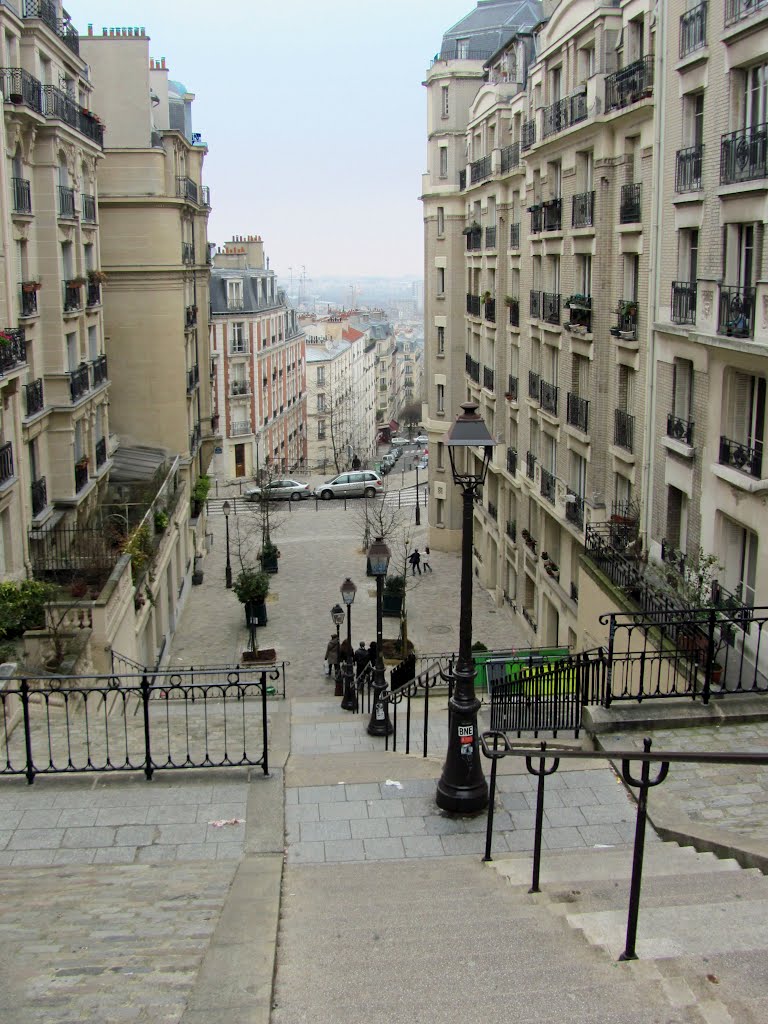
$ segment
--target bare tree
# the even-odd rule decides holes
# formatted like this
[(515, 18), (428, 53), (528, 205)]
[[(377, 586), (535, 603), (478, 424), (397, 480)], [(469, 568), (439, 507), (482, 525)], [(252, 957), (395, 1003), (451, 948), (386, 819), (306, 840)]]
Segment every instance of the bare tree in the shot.
[(405, 405), (401, 411), (400, 416), (408, 431), (409, 435), (412, 435), (414, 431), (418, 426), (421, 421), (422, 406), (420, 402), (416, 401), (411, 401)]

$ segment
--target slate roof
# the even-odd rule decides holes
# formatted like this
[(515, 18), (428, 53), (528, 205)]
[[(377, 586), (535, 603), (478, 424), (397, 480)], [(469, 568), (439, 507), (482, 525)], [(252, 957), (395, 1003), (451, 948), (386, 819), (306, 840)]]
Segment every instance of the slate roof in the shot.
[(484, 59), (489, 57), (503, 46), (520, 30), (529, 30), (541, 21), (543, 16), (543, 6), (539, 0), (478, 0), (477, 7), (444, 33), (440, 54), (443, 59), (457, 58), (457, 40), (468, 40), (467, 48), (474, 59)]
[[(210, 296), (211, 310), (212, 314), (229, 315), (252, 312), (271, 307), (283, 305), (278, 294), (274, 302), (261, 302), (257, 290), (257, 282), (261, 283), (265, 279), (275, 278), (274, 272), (265, 269), (251, 268), (244, 270), (238, 270), (227, 268), (216, 268), (211, 271), (210, 282)], [(237, 279), (243, 281), (243, 309), (233, 310), (228, 308), (226, 283), (227, 279)]]

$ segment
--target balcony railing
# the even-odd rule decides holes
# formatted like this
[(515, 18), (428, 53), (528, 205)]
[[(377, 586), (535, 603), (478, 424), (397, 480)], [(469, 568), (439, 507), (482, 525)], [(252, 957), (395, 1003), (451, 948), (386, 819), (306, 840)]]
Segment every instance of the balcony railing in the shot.
[(494, 323), (496, 322), (496, 302), (494, 298), (489, 298), (483, 303), (484, 319), (489, 322)]
[(544, 231), (560, 231), (562, 224), (562, 202), (561, 198), (555, 198), (544, 201), (543, 206), (543, 215), (544, 219), (543, 228)]
[(491, 367), (483, 366), (483, 387), (490, 392), (494, 392), (494, 371)]
[(459, 190), (462, 191), (466, 189), (466, 170), (462, 170), (458, 172), (458, 176)]
[(192, 328), (196, 326), (197, 322), (197, 306), (193, 305), (185, 307), (185, 328)]
[(507, 303), (509, 311), (508, 321), (511, 326), (519, 327), (519, 299), (515, 298)]
[(477, 317), (481, 317), (481, 298), (479, 295), (475, 295), (468, 293), (466, 297), (466, 312), (470, 315)]
[(676, 440), (684, 442), (691, 447), (692, 444), (693, 422), (670, 413), (667, 415), (667, 436)]
[(528, 379), (529, 383), (528, 392), (528, 397), (536, 401), (540, 401), (540, 393), (541, 377), (539, 373), (529, 369)]
[(560, 294), (543, 292), (542, 295), (542, 318), (546, 323), (555, 324), (560, 324)]
[(579, 528), (583, 528), (584, 522), (584, 498), (568, 487), (566, 495), (565, 516), (566, 520)]
[(635, 299), (623, 299), (619, 301), (617, 308), (614, 312), (617, 317), (617, 325), (609, 330), (614, 337), (621, 337), (635, 339), (637, 334), (638, 314), (638, 305)]
[(107, 356), (103, 353), (91, 361), (92, 371), (92, 382), (94, 388), (104, 383), (108, 380), (108, 373)]
[(632, 223), (641, 221), (641, 186), (640, 182), (621, 186), (620, 203), (620, 223)]
[(733, 337), (742, 338), (752, 337), (754, 329), (755, 293), (754, 288), (746, 288), (726, 286), (720, 286), (719, 302), (718, 333)]
[(570, 126), (586, 119), (588, 114), (586, 91), (582, 91), (572, 94), (543, 109), (543, 120), (542, 137), (546, 138), (561, 131)]
[(555, 494), (556, 490), (555, 481), (556, 477), (542, 466), (540, 473), (540, 492), (543, 497), (552, 504), (555, 505)]
[(572, 197), (572, 227), (589, 227), (594, 225), (594, 199), (595, 195), (594, 191), (590, 191), (577, 194)]
[(37, 315), (38, 310), (37, 297), (37, 290), (22, 284), (20, 300), (21, 313), (20, 314), (21, 317), (29, 317)]
[(520, 249), (520, 222), (518, 221), (510, 224), (510, 249)]
[(24, 0), (23, 18), (27, 19), (32, 18), (39, 18), (58, 36), (73, 53), (79, 56), (79, 33), (72, 25), (68, 17), (59, 19), (57, 13), (57, 7), (54, 0)]
[(504, 396), (513, 401), (518, 401), (518, 388), (519, 384), (518, 377), (510, 374), (508, 377), (508, 382), (507, 391)]
[(0, 483), (5, 483), (14, 477), (14, 473), (12, 442), (8, 441), (0, 445)]
[(575, 427), (585, 433), (588, 433), (589, 415), (589, 401), (574, 393), (568, 391), (567, 398), (567, 407), (566, 418), (568, 424)]
[(13, 211), (17, 213), (28, 214), (32, 213), (30, 181), (26, 179), (13, 177), (11, 180), (12, 184), (13, 198)]
[(726, 27), (738, 21), (750, 16), (765, 6), (767, 0), (726, 0), (725, 7), (725, 20), (724, 22)]
[(721, 465), (732, 466), (756, 478), (761, 478), (763, 441), (755, 441), (753, 446), (746, 442), (739, 442), (721, 436), (720, 441), (719, 461)]
[(532, 147), (536, 141), (536, 126), (535, 119), (523, 122), (521, 129), (521, 138), (520, 142), (521, 150), (525, 151)]
[(7, 373), (20, 366), (26, 364), (27, 360), (25, 333), (24, 328), (11, 329), (7, 328), (0, 332), (0, 373)]
[(514, 542), (516, 542), (516, 537), (517, 533), (516, 528), (516, 522), (511, 520), (507, 522), (505, 531), (507, 536)]
[(86, 300), (87, 306), (90, 307), (98, 305), (101, 303), (101, 284), (97, 281), (89, 281), (87, 285)]
[(511, 476), (515, 476), (517, 472), (518, 453), (516, 449), (508, 446), (506, 454), (506, 467)]
[(240, 436), (252, 433), (250, 421), (246, 420), (244, 421), (233, 421), (231, 425), (230, 436)]
[[(569, 319), (565, 325), (570, 330), (577, 328), (582, 328), (585, 332), (590, 333), (592, 329), (591, 316), (592, 315), (591, 296), (578, 294), (570, 296), (567, 300), (565, 304), (569, 311)], [(581, 333), (579, 330), (575, 333)]]
[(482, 249), (482, 228), (478, 226), (467, 229), (466, 240), (466, 247), (467, 251), (478, 251)]
[[(199, 384), (199, 367), (196, 365), (187, 370), (187, 394), (191, 394)], [(234, 388), (239, 383), (245, 384), (246, 390), (240, 393), (245, 394), (247, 393), (247, 383), (234, 381), (232, 383), (232, 394), (236, 394)]]
[(96, 213), (97, 209), (96, 200), (93, 195), (86, 194), (82, 194), (81, 199), (81, 213), (83, 222), (95, 223), (97, 218)]
[(182, 242), (182, 262), (185, 264), (194, 264), (195, 260), (195, 255), (194, 244), (191, 242)]
[(45, 477), (42, 477), (32, 482), (31, 487), (31, 504), (33, 516), (40, 515), (47, 506), (47, 486)]
[(197, 204), (198, 202), (198, 185), (187, 176), (177, 176), (176, 181), (176, 196)]
[(520, 165), (520, 147), (519, 143), (514, 143), (501, 149), (500, 160), (500, 169), (502, 174), (509, 172)]
[(676, 151), (675, 192), (680, 193), (685, 193), (693, 191), (700, 191), (703, 187), (702, 183), (703, 145), (700, 144)]
[(653, 92), (654, 56), (648, 55), (610, 75), (606, 76), (605, 83), (605, 97), (606, 111), (623, 108), (644, 98), (651, 96)]
[(470, 184), (475, 184), (491, 176), (491, 157), (488, 155), (470, 163)]
[(64, 290), (63, 304), (64, 312), (73, 312), (82, 309), (82, 285), (69, 282), (64, 282), (63, 288)]
[(74, 188), (58, 185), (58, 213), (60, 217), (72, 219), (76, 217), (75, 193)]
[(85, 394), (90, 390), (90, 376), (88, 364), (83, 362), (76, 370), (69, 372), (70, 393), (71, 401), (76, 402)]
[(537, 459), (533, 452), (529, 450), (526, 453), (526, 474), (527, 478), (533, 480), (535, 476), (535, 466)]
[(96, 441), (95, 448), (95, 453), (96, 467), (99, 468), (105, 464), (107, 460), (107, 447), (106, 438), (103, 437)]
[(559, 387), (541, 379), (540, 386), (540, 403), (542, 410), (556, 416), (558, 411)]
[(767, 174), (768, 140), (768, 123), (741, 129), (721, 136), (720, 171), (720, 184), (728, 184), (765, 178)]
[(541, 291), (535, 290), (530, 290), (530, 300), (529, 313), (531, 318), (536, 319), (541, 319), (542, 301), (542, 295)]
[(485, 249), (491, 249), (496, 248), (497, 242), (497, 228), (495, 226), (485, 228)]
[[(708, 5), (705, 1), (681, 15), (679, 25), (679, 57), (682, 58), (691, 53), (707, 45), (707, 15)], [(727, 13), (728, 0), (726, 0), (726, 19)]]
[(38, 378), (28, 384), (24, 385), (26, 401), (26, 416), (30, 417), (43, 410), (44, 406), (44, 391), (42, 378)]
[(74, 467), (75, 493), (78, 493), (87, 485), (89, 477), (88, 468), (88, 462), (86, 457), (82, 457), (75, 462)]
[(631, 453), (634, 451), (634, 416), (622, 409), (615, 409), (614, 432), (614, 443), (617, 447), (621, 447)]
[(19, 104), (24, 104), (39, 113), (43, 112), (42, 83), (25, 69), (11, 67), (0, 69), (0, 80), (3, 97), (6, 103)]
[(541, 232), (543, 228), (544, 218), (542, 204), (535, 204), (527, 209), (531, 215), (530, 232), (534, 234)]
[(671, 288), (671, 321), (678, 324), (696, 324), (696, 308), (697, 286), (695, 282), (689, 282), (673, 281)]
[(467, 374), (475, 383), (479, 383), (480, 375), (480, 363), (474, 359), (467, 353), (465, 356), (465, 369)]
[(43, 113), (48, 117), (63, 121), (100, 146), (103, 146), (104, 126), (92, 113), (83, 108), (68, 95), (57, 87), (50, 85), (42, 85), (42, 97)]

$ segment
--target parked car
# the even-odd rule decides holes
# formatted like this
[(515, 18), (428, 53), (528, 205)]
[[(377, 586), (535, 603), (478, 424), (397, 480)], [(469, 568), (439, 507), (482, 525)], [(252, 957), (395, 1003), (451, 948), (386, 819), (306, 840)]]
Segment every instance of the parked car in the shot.
[(392, 439), (391, 444), (394, 446), (398, 447), (407, 445), (411, 443), (407, 438), (396, 437)]
[(287, 500), (296, 501), (309, 498), (311, 494), (309, 485), (292, 479), (281, 478), (272, 480), (263, 488), (257, 486), (246, 490), (244, 496), (250, 501), (259, 500), (264, 493), (269, 500)]
[(368, 498), (375, 497), (383, 491), (383, 483), (381, 477), (372, 470), (343, 473), (327, 481), (316, 489), (317, 496), (324, 500), (329, 500), (335, 497), (345, 497), (364, 496)]
[(423, 434), (417, 436), (413, 439), (414, 443), (422, 445), (428, 444), (428, 436)]

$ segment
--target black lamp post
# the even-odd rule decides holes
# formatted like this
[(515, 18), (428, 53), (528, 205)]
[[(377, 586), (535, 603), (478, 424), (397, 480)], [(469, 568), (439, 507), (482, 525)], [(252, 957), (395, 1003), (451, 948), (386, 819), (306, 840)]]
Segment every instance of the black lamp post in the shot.
[[(477, 727), (477, 714), (480, 704), (474, 689), (475, 670), (471, 651), (472, 621), (472, 569), (473, 503), (485, 479), (495, 443), (478, 411), (475, 402), (463, 403), (461, 413), (442, 440), (448, 449), (454, 482), (461, 487), (463, 495), (459, 648), (458, 658), (453, 673), (453, 689), (449, 704), (449, 730), (447, 754), (442, 774), (437, 786), (436, 803), (444, 810), (465, 814), (483, 810), (488, 804), (488, 786), (481, 767)], [(478, 460), (469, 449), (481, 448), (482, 454)]]
[(229, 502), (225, 500), (222, 507), (222, 510), (225, 517), (226, 535), (226, 557), (225, 580), (226, 588), (230, 589), (232, 586), (232, 571), (230, 559), (229, 519), (230, 507)]
[(340, 648), (339, 641), (339, 633), (340, 627), (344, 620), (345, 614), (343, 609), (337, 602), (331, 610), (331, 616), (336, 629), (337, 651), (337, 662), (335, 670), (335, 687), (334, 696), (342, 696), (341, 681)]
[(393, 727), (388, 714), (388, 704), (382, 699), (386, 688), (384, 673), (382, 627), (382, 588), (391, 555), (391, 551), (381, 537), (377, 537), (367, 553), (372, 575), (376, 577), (376, 663), (374, 669), (374, 698), (371, 716), (367, 729), (368, 734), (376, 736), (386, 736), (392, 733)]
[(357, 697), (354, 679), (354, 667), (351, 624), (351, 610), (356, 594), (357, 588), (351, 578), (346, 578), (340, 588), (343, 601), (346, 607), (347, 615), (347, 633), (348, 651), (343, 668), (344, 678), (344, 690), (341, 705), (342, 709), (356, 711), (357, 707)]
[(416, 498), (415, 521), (415, 525), (419, 526), (421, 522), (421, 517), (419, 499), (419, 463), (417, 460), (416, 469)]

